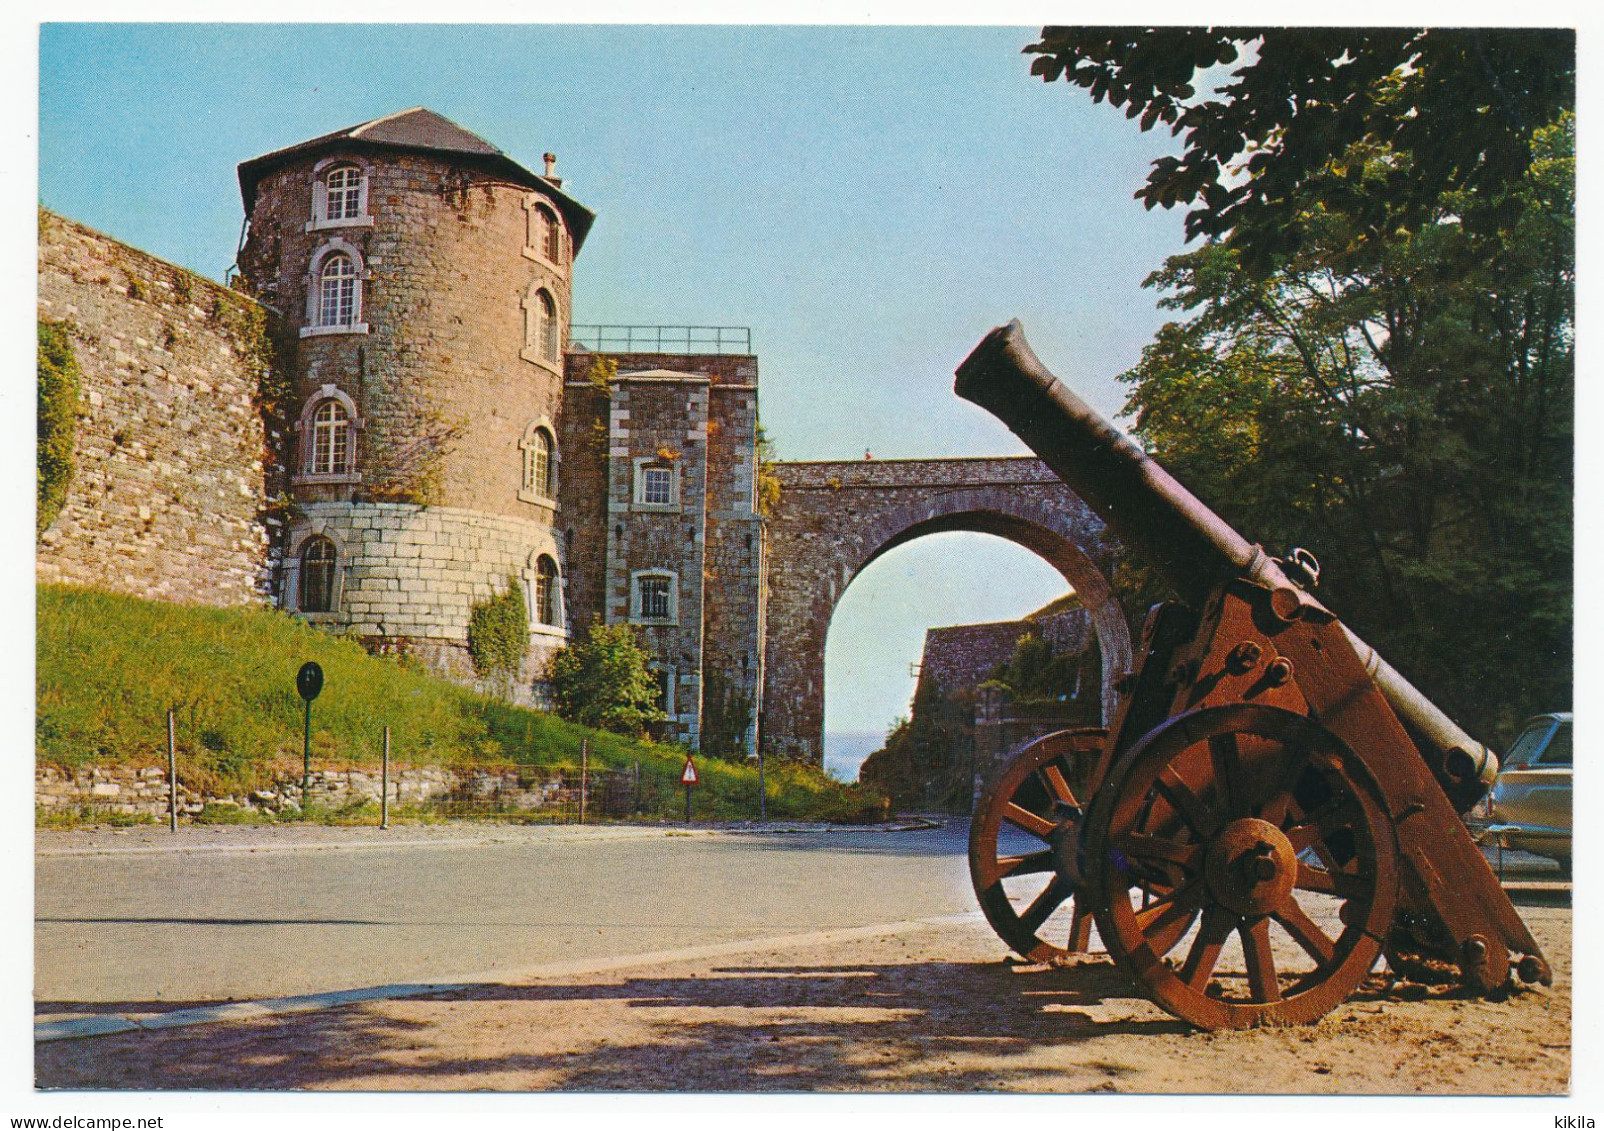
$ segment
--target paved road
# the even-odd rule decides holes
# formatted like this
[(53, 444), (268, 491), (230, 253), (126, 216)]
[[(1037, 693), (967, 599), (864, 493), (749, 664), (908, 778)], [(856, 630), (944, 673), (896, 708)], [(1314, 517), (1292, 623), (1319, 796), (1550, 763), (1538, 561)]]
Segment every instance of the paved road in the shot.
[(918, 831), (672, 833), (658, 830), (518, 829), (475, 831), (336, 829), (193, 829), (114, 835), (40, 834), (36, 862), (35, 996), (41, 1013), (58, 1015), (120, 1007), (169, 1009), (188, 1003), (292, 995), (519, 969), (557, 960), (598, 958), (973, 911), (965, 861), (965, 826)]

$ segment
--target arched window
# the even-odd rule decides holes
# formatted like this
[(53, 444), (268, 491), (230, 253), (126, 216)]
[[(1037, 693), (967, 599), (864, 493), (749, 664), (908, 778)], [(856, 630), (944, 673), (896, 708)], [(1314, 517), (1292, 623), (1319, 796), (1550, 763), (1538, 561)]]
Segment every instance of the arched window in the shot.
[(534, 429), (531, 439), (524, 449), (524, 465), (523, 488), (525, 492), (543, 498), (552, 498), (555, 479), (552, 440), (550, 433), (543, 427)]
[(345, 408), (338, 400), (330, 399), (318, 405), (312, 416), (312, 440), (306, 472), (315, 475), (329, 475), (347, 472), (351, 464), (351, 420)]
[(543, 229), (541, 246), (546, 259), (553, 264), (561, 264), (562, 229), (557, 216), (549, 209), (542, 207), (537, 210)]
[(325, 327), (355, 326), (358, 320), (359, 305), (359, 273), (353, 259), (345, 253), (334, 253), (325, 258), (319, 271), (318, 308), (317, 325)]
[(537, 322), (535, 344), (541, 355), (547, 361), (554, 364), (558, 361), (558, 333), (555, 302), (546, 291), (542, 290), (536, 294), (537, 306), (536, 314)]
[(300, 611), (310, 613), (323, 613), (331, 611), (337, 553), (335, 546), (329, 539), (321, 536), (308, 538), (302, 547), (300, 563), (298, 605)]
[(335, 221), (358, 219), (362, 214), (362, 173), (355, 165), (342, 165), (329, 170), (325, 178), (325, 219)]
[(548, 555), (541, 555), (537, 560), (534, 579), (534, 614), (538, 624), (560, 628), (559, 599), (559, 577), (556, 562)]

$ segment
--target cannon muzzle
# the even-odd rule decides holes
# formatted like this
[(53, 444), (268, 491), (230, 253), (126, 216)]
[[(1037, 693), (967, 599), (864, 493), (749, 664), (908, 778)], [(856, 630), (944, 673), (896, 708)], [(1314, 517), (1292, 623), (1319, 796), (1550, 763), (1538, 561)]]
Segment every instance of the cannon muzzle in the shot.
[[(1017, 319), (990, 332), (957, 370), (956, 393), (996, 415), (1107, 523), (1128, 546), (1154, 563), (1183, 602), (1200, 607), (1211, 592), (1232, 579), (1245, 579), (1268, 590), (1276, 612), (1289, 621), (1319, 603), (1286, 575), (1277, 561), (1241, 535), (1174, 478), (1163, 467), (1055, 377), (1032, 352)], [(1432, 762), (1456, 784), (1461, 801), (1471, 790), (1478, 796), (1498, 772), (1497, 757), (1484, 745), (1470, 737), (1350, 630), (1346, 632), (1372, 678), (1406, 727), (1438, 756)]]

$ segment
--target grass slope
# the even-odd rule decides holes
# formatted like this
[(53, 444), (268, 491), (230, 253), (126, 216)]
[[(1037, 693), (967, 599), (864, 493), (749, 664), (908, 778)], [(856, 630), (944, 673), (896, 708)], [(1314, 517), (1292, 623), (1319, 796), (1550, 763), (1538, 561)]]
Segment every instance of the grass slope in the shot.
[[(310, 659), (323, 666), (326, 685), (313, 707), (313, 756), (324, 764), (377, 765), (383, 725), (392, 728), (392, 756), (398, 763), (454, 765), (477, 762), (513, 762), (578, 767), (582, 740), (589, 740), (591, 767), (628, 769), (639, 761), (651, 812), (667, 816), (683, 812), (683, 794), (672, 788), (683, 764), (685, 750), (584, 728), (543, 713), (516, 708), (434, 677), (415, 664), (369, 655), (353, 640), (332, 636), (276, 611), (165, 604), (75, 587), (39, 587), (36, 750), (39, 763), (59, 765), (165, 765), (165, 716), (169, 708), (177, 712), (178, 747), (188, 783), (198, 769), (219, 791), (247, 790), (265, 782), (273, 764), (300, 764), (303, 715), (293, 676)], [(879, 797), (832, 781), (808, 766), (771, 765), (766, 783), (770, 816), (840, 820), (859, 819), (879, 810)], [(693, 793), (695, 815), (703, 819), (736, 819), (756, 816), (758, 776), (752, 767), (699, 758), (701, 783)]]

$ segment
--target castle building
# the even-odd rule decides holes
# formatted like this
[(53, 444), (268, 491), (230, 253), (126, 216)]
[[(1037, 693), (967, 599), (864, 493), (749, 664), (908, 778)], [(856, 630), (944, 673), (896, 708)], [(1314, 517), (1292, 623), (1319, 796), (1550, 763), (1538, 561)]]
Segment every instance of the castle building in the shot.
[(283, 501), (273, 595), (280, 607), (379, 650), (407, 652), (458, 678), (469, 678), (468, 628), (473, 608), (515, 584), (525, 593), (530, 647), (516, 696), (539, 703), (550, 656), (591, 620), (637, 624), (662, 679), (668, 739), (698, 745), (711, 718), (724, 745), (754, 751), (763, 665), (763, 523), (757, 509), (757, 363), (747, 338), (717, 334), (707, 347), (688, 329), (673, 348), (658, 333), (646, 350), (625, 333), (615, 351), (605, 327), (583, 342), (571, 337), (572, 272), (595, 215), (564, 191), (549, 153), (539, 174), (430, 110), (416, 107), (248, 160), (238, 168), (247, 224), (236, 264), (247, 289), (277, 316), (291, 405), (270, 436), (269, 495)]

